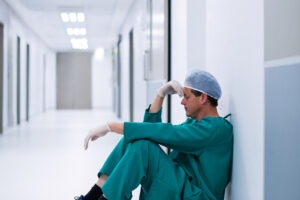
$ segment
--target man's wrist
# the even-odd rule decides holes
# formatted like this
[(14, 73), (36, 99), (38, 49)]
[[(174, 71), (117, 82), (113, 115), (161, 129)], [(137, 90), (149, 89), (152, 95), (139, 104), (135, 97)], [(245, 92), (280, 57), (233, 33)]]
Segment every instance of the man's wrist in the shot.
[(107, 121), (106, 126), (109, 132), (113, 131), (112, 130), (108, 122)]

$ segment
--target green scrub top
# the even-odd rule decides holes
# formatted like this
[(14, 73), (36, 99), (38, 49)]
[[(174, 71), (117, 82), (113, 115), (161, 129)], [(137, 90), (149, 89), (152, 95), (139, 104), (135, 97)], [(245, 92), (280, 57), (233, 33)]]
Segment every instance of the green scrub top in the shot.
[(191, 183), (205, 192), (210, 199), (224, 199), (225, 188), (230, 179), (233, 145), (233, 128), (231, 123), (224, 118), (220, 117), (205, 117), (198, 121), (191, 118), (188, 118), (183, 124), (175, 125), (168, 123), (161, 123), (161, 110), (156, 113), (149, 113), (149, 108), (145, 110), (144, 123), (132, 122), (124, 122), (124, 139), (127, 143), (142, 139), (147, 139), (167, 147), (173, 150), (170, 154), (169, 157), (180, 166), (181, 166), (187, 175)]

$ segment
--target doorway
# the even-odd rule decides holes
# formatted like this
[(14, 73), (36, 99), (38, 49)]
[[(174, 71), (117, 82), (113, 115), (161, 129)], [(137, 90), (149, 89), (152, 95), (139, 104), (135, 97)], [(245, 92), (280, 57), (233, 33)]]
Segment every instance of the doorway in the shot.
[(0, 135), (3, 131), (3, 76), (3, 53), (4, 55), (3, 48), (3, 32), (4, 28), (3, 24), (0, 23)]
[(21, 86), (20, 75), (21, 72), (20, 67), (20, 46), (21, 40), (19, 36), (17, 38), (17, 125), (20, 124), (20, 103), (21, 105), (20, 98), (20, 90)]
[(120, 45), (122, 40), (121, 35), (119, 35), (119, 39), (117, 45), (117, 83), (118, 87), (117, 92), (117, 115), (120, 119), (122, 115), (121, 112), (121, 90), (122, 92), (121, 83), (121, 50)]
[(91, 64), (92, 53), (58, 53), (57, 56), (57, 92), (57, 109), (91, 109), (92, 105), (91, 98), (92, 94), (91, 87)]
[(29, 85), (30, 81), (30, 47), (28, 43), (26, 46), (26, 121), (29, 121), (29, 115), (30, 117), (29, 110), (29, 104), (30, 106), (29, 102), (30, 98), (29, 99), (30, 87), (30, 83)]
[(131, 122), (133, 121), (134, 117), (134, 65), (133, 44), (133, 29), (132, 29), (129, 34), (129, 91), (130, 89), (129, 93), (130, 113), (130, 118), (129, 118)]

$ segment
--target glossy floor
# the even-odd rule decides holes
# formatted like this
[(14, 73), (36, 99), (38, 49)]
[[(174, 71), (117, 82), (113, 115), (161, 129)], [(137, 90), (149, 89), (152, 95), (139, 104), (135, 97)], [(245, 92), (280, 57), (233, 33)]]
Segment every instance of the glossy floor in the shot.
[[(105, 121), (116, 121), (114, 114), (108, 110), (104, 110), (92, 111), (84, 110), (82, 111), (50, 111), (46, 113), (35, 117), (28, 123), (24, 123), (16, 128), (8, 129), (0, 137), (0, 199), (5, 200), (71, 200), (77, 195), (86, 193), (97, 179), (96, 174), (113, 148), (121, 138), (118, 134), (111, 133), (91, 143), (87, 152), (83, 148), (83, 141), (85, 136), (89, 130), (103, 124)], [(133, 199), (138, 199), (138, 189), (133, 192)]]

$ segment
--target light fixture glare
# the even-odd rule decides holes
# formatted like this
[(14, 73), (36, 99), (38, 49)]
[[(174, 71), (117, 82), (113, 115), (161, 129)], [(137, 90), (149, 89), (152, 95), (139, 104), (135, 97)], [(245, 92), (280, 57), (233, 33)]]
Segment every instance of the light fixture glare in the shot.
[(83, 36), (87, 34), (86, 28), (81, 28), (80, 31), (80, 35), (84, 35)]
[(69, 12), (69, 17), (71, 22), (76, 22), (77, 21), (77, 17), (76, 13), (72, 12), (70, 14)]
[(88, 49), (88, 40), (85, 38), (71, 38), (71, 41), (70, 39), (72, 46), (72, 48), (75, 49)]
[(61, 19), (64, 23), (69, 22), (69, 17), (67, 13), (63, 12), (61, 14)]
[(79, 12), (78, 14), (77, 12), (77, 16), (78, 22), (84, 22), (85, 20), (85, 14), (83, 12)]

